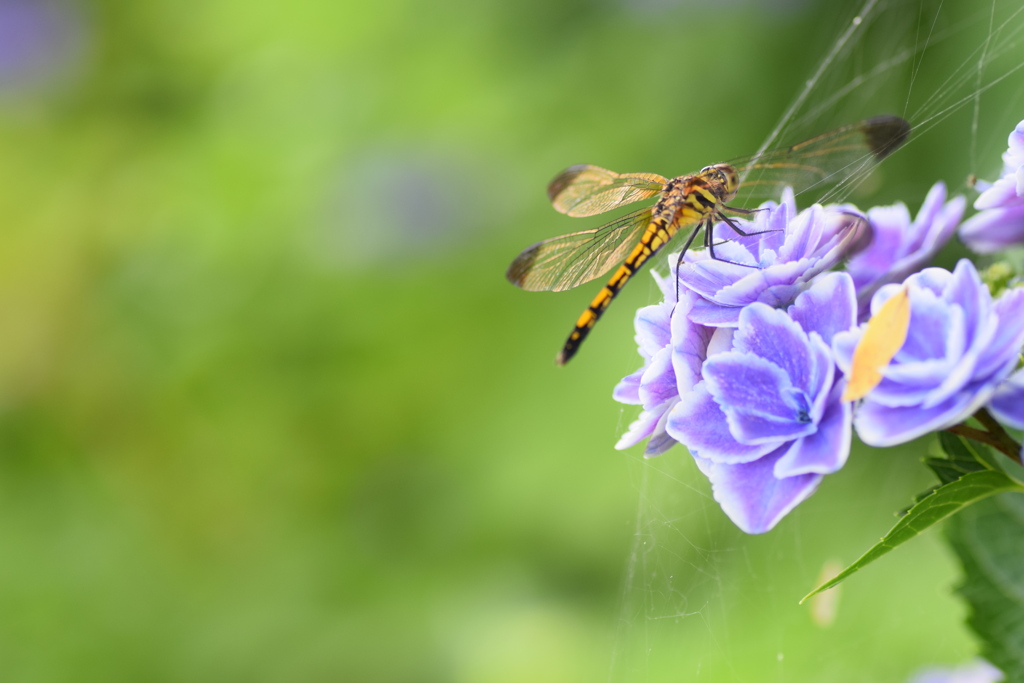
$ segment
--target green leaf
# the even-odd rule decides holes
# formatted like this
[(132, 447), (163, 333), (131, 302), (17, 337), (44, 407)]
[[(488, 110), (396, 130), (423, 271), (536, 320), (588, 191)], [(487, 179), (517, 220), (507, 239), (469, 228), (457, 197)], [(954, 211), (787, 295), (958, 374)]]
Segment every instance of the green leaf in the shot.
[(898, 518), (906, 515), (912, 507), (931, 495), (941, 486), (957, 480), (967, 473), (992, 469), (977, 452), (973, 443), (957, 435), (943, 431), (938, 433), (938, 440), (931, 443), (929, 449), (933, 454), (922, 461), (938, 476), (939, 483), (916, 495), (908, 506), (897, 512)]
[(1008, 476), (1023, 486), (1024, 486), (1024, 466), (1000, 452), (992, 450), (999, 464), (1002, 471)]
[(1024, 496), (1015, 493), (1000, 495), (975, 506), (954, 518), (946, 527), (946, 535), (963, 566), (964, 578), (958, 591), (971, 607), (968, 623), (980, 638), (982, 645), (982, 656), (1004, 671), (1008, 683), (1024, 681)]
[(924, 459), (924, 463), (934, 472), (939, 479), (939, 483), (916, 495), (910, 505), (898, 512), (898, 516), (906, 515), (912, 507), (931, 495), (941, 486), (957, 480), (968, 473), (998, 468), (988, 464), (978, 452), (973, 443), (961, 437), (948, 432), (943, 431), (938, 433), (938, 442), (932, 442), (930, 450), (937, 454)]
[(946, 458), (927, 458), (925, 462), (938, 476), (942, 484), (947, 484), (960, 478), (970, 472), (982, 470), (986, 468), (984, 457), (973, 444), (961, 437), (942, 430), (939, 434), (939, 445)]
[(992, 448), (979, 448), (982, 460), (986, 466), (993, 470), (1002, 472), (1019, 483), (1024, 484), (1024, 467), (1002, 453)]
[(996, 493), (1015, 490), (1024, 491), (1024, 487), (1002, 472), (984, 470), (966, 474), (957, 480), (941, 486), (912, 507), (880, 541), (857, 560), (834, 578), (816, 588), (801, 601), (836, 585), (864, 567), (897, 547), (915, 537), (929, 527), (977, 501)]

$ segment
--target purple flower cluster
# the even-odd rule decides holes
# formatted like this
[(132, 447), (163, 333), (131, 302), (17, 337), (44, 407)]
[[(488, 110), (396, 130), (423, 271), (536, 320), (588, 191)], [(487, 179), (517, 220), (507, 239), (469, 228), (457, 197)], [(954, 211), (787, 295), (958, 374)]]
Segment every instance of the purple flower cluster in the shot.
[[(848, 457), (853, 430), (870, 446), (893, 446), (959, 424), (983, 407), (1007, 426), (1024, 430), (1024, 369), (1020, 369), (1024, 344), (1024, 287), (1009, 288), (995, 299), (971, 262), (962, 259), (952, 271), (925, 267), (961, 223), (966, 202), (962, 197), (948, 198), (944, 184), (935, 184), (914, 219), (903, 203), (861, 211), (853, 206), (813, 206), (798, 213), (792, 192), (785, 191), (780, 203), (767, 203), (749, 220), (735, 220), (745, 237), (726, 224), (714, 225), (715, 253), (690, 252), (671, 278), (657, 280), (665, 296), (664, 302), (638, 310), (635, 329), (644, 367), (624, 379), (614, 391), (617, 401), (643, 406), (641, 414), (616, 446), (624, 449), (647, 439), (645, 455), (657, 455), (682, 442), (711, 482), (715, 498), (737, 526), (750, 533), (765, 533), (814, 491), (824, 476), (841, 468)], [(982, 211), (961, 226), (960, 234), (972, 249), (990, 252), (1024, 239), (1024, 121), (1010, 137), (1003, 176), (985, 189), (974, 206)], [(856, 371), (855, 353), (873, 314), (901, 290), (906, 292), (910, 313), (904, 344), (880, 371), (882, 380), (857, 403), (841, 399), (847, 376)], [(845, 258), (847, 272), (830, 272)]]
[(978, 182), (978, 187), (983, 190), (973, 205), (980, 212), (963, 223), (960, 230), (960, 237), (968, 247), (979, 253), (992, 253), (1014, 244), (1024, 242), (1024, 120), (1009, 134), (1007, 151), (1002, 155), (1004, 165), (1001, 177), (993, 183)]
[(677, 305), (674, 284), (655, 275), (666, 299), (661, 303), (639, 309), (635, 317), (636, 339), (640, 353), (644, 358), (644, 365), (636, 372), (624, 378), (615, 388), (612, 396), (620, 403), (643, 406), (642, 412), (616, 444), (616, 449), (626, 449), (648, 438), (645, 456), (660, 455), (677, 442), (666, 432), (665, 425), (669, 411), (678, 401), (680, 396), (691, 390), (699, 377), (700, 367), (706, 354), (706, 349), (714, 330), (690, 322), (687, 315), (695, 299), (694, 294), (683, 291)]
[[(961, 260), (953, 272), (938, 268), (928, 268), (906, 279), (910, 304), (910, 326), (903, 346), (882, 373), (884, 378), (859, 406), (855, 420), (858, 436), (872, 446), (892, 446), (961, 422), (990, 401), (999, 386), (1015, 369), (1024, 340), (1024, 289), (1008, 290), (995, 302), (970, 260)], [(839, 366), (847, 374), (852, 366), (854, 350), (863, 333), (862, 328), (837, 334), (833, 346)], [(871, 303), (873, 312), (901, 288), (897, 285), (887, 285), (878, 291)]]
[[(844, 273), (822, 274), (838, 263), (865, 225), (866, 217), (850, 207), (813, 207), (797, 214), (792, 192), (786, 192), (780, 204), (768, 203), (740, 228), (751, 234), (716, 245), (717, 260), (696, 252), (679, 271), (679, 279), (658, 279), (666, 300), (638, 311), (635, 324), (643, 367), (620, 382), (613, 394), (618, 401), (642, 406), (642, 412), (616, 446), (623, 449), (647, 439), (645, 455), (659, 455), (679, 441), (687, 444), (702, 470), (711, 478), (716, 498), (738, 526), (751, 533), (765, 532), (815, 489), (824, 475), (842, 467), (850, 448), (851, 406), (839, 402), (842, 386), (829, 345), (834, 335), (856, 325), (857, 303), (852, 279)], [(728, 226), (718, 225), (715, 238), (736, 237)]]
[(670, 412), (666, 427), (671, 436), (687, 445), (699, 466), (711, 481), (716, 499), (734, 522), (747, 533), (760, 533), (771, 529), (789, 511), (813, 492), (824, 475), (838, 470), (846, 461), (850, 443), (851, 404), (840, 402), (843, 385), (836, 372), (829, 345), (834, 335), (855, 325), (856, 303), (851, 279), (845, 273), (833, 273), (816, 281), (786, 312), (757, 301), (742, 309), (730, 348), (707, 358), (702, 367), (702, 379)]
[(739, 237), (725, 222), (715, 225), (715, 259), (706, 250), (689, 252), (686, 257), (687, 266), (678, 272), (680, 285), (698, 295), (689, 317), (697, 323), (714, 327), (736, 327), (742, 309), (751, 303), (760, 302), (777, 308), (789, 305), (815, 276), (837, 265), (857, 238), (864, 224), (864, 216), (851, 207), (822, 207), (816, 205), (798, 214), (793, 193), (788, 189), (784, 192), (781, 204), (765, 203), (751, 221), (737, 221), (748, 237)]
[[(714, 496), (731, 519), (747, 533), (765, 533), (815, 490), (825, 474), (840, 470), (848, 457), (854, 424), (867, 443), (898, 442), (963, 419), (973, 409), (992, 399), (1012, 370), (1011, 356), (1024, 341), (1024, 294), (1004, 296), (994, 303), (968, 263), (952, 274), (934, 268), (913, 276), (948, 240), (964, 215), (964, 198), (947, 199), (946, 187), (938, 182), (929, 193), (915, 219), (903, 204), (861, 211), (852, 206), (813, 206), (798, 213), (792, 192), (786, 191), (780, 203), (766, 203), (750, 220), (736, 221), (747, 236), (739, 236), (726, 224), (715, 225), (715, 259), (706, 251), (689, 253), (674, 278), (658, 279), (665, 301), (639, 310), (636, 319), (636, 339), (645, 364), (615, 387), (616, 400), (642, 406), (642, 412), (616, 446), (623, 449), (647, 440), (645, 456), (660, 455), (677, 442), (684, 443), (712, 484)], [(859, 407), (841, 400), (853, 348), (863, 332), (857, 326), (871, 306), (876, 309), (892, 294), (892, 283), (911, 275), (913, 332), (880, 386)], [(855, 251), (846, 272), (828, 272)]]

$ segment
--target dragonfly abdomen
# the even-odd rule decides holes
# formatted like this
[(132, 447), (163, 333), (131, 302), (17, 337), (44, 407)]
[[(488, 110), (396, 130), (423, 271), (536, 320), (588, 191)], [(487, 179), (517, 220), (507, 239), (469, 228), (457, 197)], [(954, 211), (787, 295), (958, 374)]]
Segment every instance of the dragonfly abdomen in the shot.
[(604, 311), (630, 278), (655, 254), (667, 244), (682, 226), (697, 224), (704, 220), (722, 204), (728, 189), (697, 175), (678, 177), (670, 182), (663, 197), (654, 210), (654, 218), (648, 225), (640, 240), (627, 258), (580, 316), (556, 360), (560, 366), (571, 359)]
[(639, 270), (648, 259), (656, 253), (668, 242), (678, 229), (678, 221), (669, 221), (660, 215), (651, 221), (639, 242), (626, 260), (613, 274), (607, 284), (603, 287), (578, 319), (563, 348), (556, 358), (556, 363), (562, 365), (574, 356), (580, 345), (613, 299), (621, 290), (632, 276)]

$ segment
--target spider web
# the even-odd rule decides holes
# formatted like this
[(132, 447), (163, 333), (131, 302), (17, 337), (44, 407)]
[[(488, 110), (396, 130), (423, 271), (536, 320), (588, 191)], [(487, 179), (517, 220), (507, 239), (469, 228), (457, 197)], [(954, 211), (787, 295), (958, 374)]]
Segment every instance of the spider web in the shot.
[[(976, 648), (963, 626), (964, 609), (950, 593), (958, 572), (936, 533), (927, 534), (807, 605), (797, 603), (811, 588), (859, 556), (894, 523), (893, 513), (931, 483), (919, 460), (927, 449), (924, 441), (894, 449), (870, 449), (856, 442), (845, 470), (827, 477), (817, 493), (768, 534), (748, 537), (734, 527), (717, 506), (706, 481), (681, 446), (653, 460), (634, 455), (626, 465), (638, 498), (632, 547), (626, 562), (619, 619), (611, 653), (609, 681), (829, 681), (907, 681), (915, 669), (929, 665), (958, 663), (975, 656)], [(761, 147), (759, 152), (879, 113), (903, 115), (914, 127), (909, 146), (923, 146), (914, 155), (897, 152), (875, 175), (854, 177), (824, 198), (834, 202), (848, 197), (861, 185), (885, 186), (866, 206), (904, 199), (915, 213), (929, 185), (938, 180), (973, 199), (966, 182), (970, 174), (991, 179), (997, 176), (1007, 135), (1024, 115), (1024, 5), (985, 1), (970, 6), (943, 1), (866, 0), (847, 15), (817, 65), (807, 64), (808, 78)], [(924, 163), (937, 158), (961, 175), (939, 179)]]

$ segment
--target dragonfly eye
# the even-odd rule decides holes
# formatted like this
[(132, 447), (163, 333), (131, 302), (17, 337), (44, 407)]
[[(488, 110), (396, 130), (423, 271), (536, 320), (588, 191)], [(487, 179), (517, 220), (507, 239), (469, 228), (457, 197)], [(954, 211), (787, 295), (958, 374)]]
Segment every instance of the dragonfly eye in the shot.
[(723, 171), (723, 175), (725, 176), (727, 184), (733, 187), (737, 186), (739, 181), (736, 171), (731, 167), (727, 167), (727, 169)]
[(712, 182), (719, 183), (725, 183), (727, 179), (721, 168), (717, 165), (708, 166), (701, 170), (701, 175), (706, 179)]

